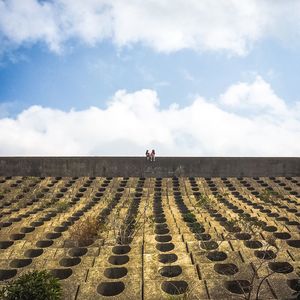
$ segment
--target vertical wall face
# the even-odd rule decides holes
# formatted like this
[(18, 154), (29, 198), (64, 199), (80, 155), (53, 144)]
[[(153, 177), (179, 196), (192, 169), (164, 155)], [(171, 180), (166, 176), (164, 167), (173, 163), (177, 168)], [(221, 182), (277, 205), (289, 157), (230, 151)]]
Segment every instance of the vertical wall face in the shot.
[(165, 177), (180, 176), (189, 177), (193, 176), (202, 177), (218, 177), (222, 176), (227, 177), (250, 176), (300, 176), (300, 158), (249, 158), (185, 157), (158, 157), (155, 162), (148, 162), (145, 158), (137, 157), (2, 157), (0, 160), (0, 176), (84, 176), (131, 177)]

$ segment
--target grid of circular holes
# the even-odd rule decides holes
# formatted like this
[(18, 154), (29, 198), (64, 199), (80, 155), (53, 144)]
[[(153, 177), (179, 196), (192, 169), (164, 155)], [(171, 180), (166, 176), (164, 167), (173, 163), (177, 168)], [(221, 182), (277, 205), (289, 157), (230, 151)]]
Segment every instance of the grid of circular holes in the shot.
[(166, 266), (162, 267), (159, 271), (160, 275), (166, 277), (174, 277), (179, 276), (182, 272), (182, 268), (180, 266), (176, 265), (177, 266)]
[(102, 282), (98, 285), (97, 290), (97, 291), (100, 295), (105, 296), (114, 296), (118, 295), (123, 292), (125, 288), (125, 284), (122, 282)]
[(78, 265), (81, 261), (81, 258), (77, 257), (72, 257), (74, 258), (62, 258), (59, 262), (60, 266), (65, 267), (70, 267)]
[(232, 275), (236, 274), (239, 270), (237, 266), (236, 265), (232, 263), (227, 263), (229, 264), (215, 264), (214, 267), (215, 272), (216, 272), (222, 275)]
[(108, 260), (109, 263), (115, 265), (122, 265), (128, 263), (129, 259), (129, 256), (127, 255), (123, 255), (115, 256), (117, 255), (113, 255), (109, 257)]
[(109, 268), (105, 269), (104, 274), (107, 278), (112, 279), (118, 279), (123, 277), (127, 275), (128, 271), (127, 268), (123, 267), (116, 267), (112, 268)]
[(225, 282), (225, 288), (232, 293), (237, 294), (247, 294), (250, 292), (251, 286), (250, 282), (247, 280), (231, 280), (233, 281), (229, 281)]
[(34, 258), (39, 256), (43, 254), (43, 249), (29, 249), (25, 251), (24, 256), (30, 258)]
[(60, 280), (63, 280), (69, 278), (72, 274), (73, 272), (71, 268), (65, 268), (63, 269), (54, 269), (50, 270), (50, 273), (55, 277)]
[(17, 275), (17, 270), (15, 269), (0, 269), (0, 281), (1, 281), (7, 280), (12, 278)]
[(178, 295), (186, 293), (188, 289), (188, 285), (186, 281), (163, 281), (161, 285), (161, 289), (166, 293), (172, 295)]
[(287, 262), (269, 262), (269, 264), (268, 265), (271, 270), (276, 273), (280, 273), (287, 274), (293, 272), (294, 269), (292, 265)]
[(13, 268), (22, 268), (27, 266), (31, 264), (32, 263), (32, 259), (30, 258), (26, 259), (13, 259), (10, 263), (10, 267)]

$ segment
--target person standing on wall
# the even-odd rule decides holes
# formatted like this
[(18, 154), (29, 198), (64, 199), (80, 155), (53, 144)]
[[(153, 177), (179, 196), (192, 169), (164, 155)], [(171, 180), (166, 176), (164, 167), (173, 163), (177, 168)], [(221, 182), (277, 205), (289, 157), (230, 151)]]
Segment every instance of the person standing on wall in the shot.
[(149, 160), (150, 158), (150, 154), (149, 150), (146, 150), (146, 159)]
[(155, 161), (155, 152), (154, 148), (151, 152), (151, 156), (150, 154), (151, 158), (151, 161)]

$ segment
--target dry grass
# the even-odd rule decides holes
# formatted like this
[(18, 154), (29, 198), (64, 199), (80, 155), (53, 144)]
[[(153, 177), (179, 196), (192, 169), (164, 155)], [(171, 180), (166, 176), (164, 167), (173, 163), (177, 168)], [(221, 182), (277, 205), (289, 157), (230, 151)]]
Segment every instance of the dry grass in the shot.
[(70, 239), (76, 243), (77, 245), (84, 246), (91, 244), (95, 239), (100, 237), (102, 230), (103, 232), (102, 227), (98, 220), (95, 216), (90, 216), (76, 222), (70, 229)]

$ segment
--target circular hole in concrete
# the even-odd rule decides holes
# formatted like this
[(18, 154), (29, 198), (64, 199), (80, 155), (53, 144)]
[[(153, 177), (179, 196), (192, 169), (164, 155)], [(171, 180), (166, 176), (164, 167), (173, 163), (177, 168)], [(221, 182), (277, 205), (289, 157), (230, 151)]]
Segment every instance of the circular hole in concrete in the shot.
[(209, 234), (202, 233), (202, 234), (197, 233), (196, 235), (195, 233), (195, 237), (197, 240), (204, 241), (209, 241), (211, 239), (211, 235)]
[(218, 243), (214, 241), (204, 241), (200, 243), (201, 248), (205, 249), (206, 250), (214, 250), (218, 248)]
[(287, 244), (292, 247), (296, 248), (300, 248), (300, 240), (290, 240), (286, 242), (288, 243)]
[(290, 288), (295, 291), (299, 292), (300, 290), (300, 279), (291, 279), (287, 280), (287, 283)]
[(232, 280), (234, 281), (229, 281), (225, 282), (225, 288), (232, 293), (237, 294), (246, 294), (250, 292), (251, 286), (250, 282), (247, 280)]
[(206, 256), (209, 260), (214, 261), (223, 261), (227, 259), (227, 254), (225, 252), (219, 251), (211, 251), (213, 252), (209, 252)]
[(156, 241), (158, 242), (162, 242), (162, 243), (166, 242), (170, 242), (172, 240), (172, 236), (170, 235), (164, 235), (160, 236), (158, 234), (155, 238)]
[(74, 213), (73, 214), (74, 217), (79, 217), (83, 215), (84, 213), (82, 211), (79, 211)]
[(289, 233), (285, 232), (276, 232), (272, 234), (275, 236), (273, 237), (284, 240), (291, 238), (291, 235)]
[(77, 265), (81, 262), (81, 259), (79, 257), (76, 257), (72, 258), (62, 258), (59, 262), (60, 266), (67, 267), (71, 267)]
[(300, 225), (300, 223), (297, 221), (288, 221), (287, 220), (286, 225), (292, 226), (296, 226)]
[(12, 222), (1, 222), (0, 224), (0, 228), (3, 227), (8, 227), (12, 225)]
[(255, 256), (259, 258), (259, 259), (263, 259), (268, 260), (276, 258), (276, 254), (271, 250), (258, 250), (254, 251)]
[(166, 222), (166, 219), (163, 217), (155, 217), (155, 221), (154, 219), (155, 223), (161, 223), (159, 224), (164, 223)]
[(67, 226), (57, 226), (59, 227), (55, 227), (54, 230), (56, 232), (60, 232), (58, 233), (66, 231), (68, 228)]
[(13, 259), (10, 263), (10, 267), (15, 268), (22, 268), (27, 266), (31, 264), (32, 263), (32, 259), (30, 258), (26, 259)]
[(14, 242), (12, 241), (0, 241), (0, 249), (6, 249), (13, 245)]
[(24, 238), (25, 236), (25, 234), (21, 233), (23, 234), (19, 233), (16, 233), (18, 234), (11, 234), (10, 237), (11, 240), (20, 240)]
[(251, 238), (251, 234), (247, 233), (236, 233), (235, 236), (238, 240), (250, 240)]
[(88, 250), (87, 248), (79, 247), (75, 247), (71, 249), (70, 249), (68, 253), (70, 256), (74, 257), (78, 257), (82, 256), (86, 254)]
[(97, 292), (102, 295), (105, 296), (114, 296), (118, 295), (124, 291), (125, 287), (125, 286), (123, 282), (102, 282), (98, 285), (97, 290)]
[(162, 252), (167, 252), (173, 250), (175, 247), (176, 246), (172, 243), (159, 243), (156, 245), (156, 249)]
[(174, 277), (179, 276), (182, 272), (182, 268), (179, 266), (164, 266), (166, 267), (162, 267), (159, 271), (160, 275), (166, 277)]
[(127, 268), (123, 267), (116, 267), (112, 268), (109, 268), (105, 269), (104, 274), (107, 278), (114, 279), (118, 279), (123, 277), (127, 275), (128, 271)]
[(263, 246), (261, 242), (259, 241), (251, 240), (253, 241), (245, 241), (244, 244), (247, 248), (253, 249), (257, 249), (262, 247)]
[(278, 213), (273, 212), (266, 214), (270, 217), (277, 217), (280, 215)]
[(130, 252), (131, 248), (129, 245), (117, 245), (119, 246), (115, 246), (112, 248), (112, 252), (115, 254), (120, 255), (126, 254)]
[(126, 264), (129, 260), (129, 256), (125, 255), (119, 255), (121, 256), (113, 255), (108, 258), (108, 262), (114, 265), (121, 265)]
[(33, 221), (35, 222), (31, 222), (30, 225), (30, 226), (34, 227), (38, 227), (43, 225), (45, 223), (42, 221)]
[(168, 234), (170, 232), (168, 228), (159, 228), (155, 229), (155, 234)]
[(73, 272), (71, 268), (66, 268), (64, 269), (54, 269), (50, 270), (50, 273), (55, 277), (60, 280), (62, 280), (66, 279), (71, 276)]
[(265, 229), (263, 230), (269, 232), (273, 232), (277, 231), (277, 227), (273, 226), (266, 226), (262, 229)]
[[(12, 222), (17, 222), (21, 221), (21, 218), (19, 217), (13, 217), (15, 218), (11, 218), (7, 221)], [(19, 209), (18, 208), (18, 210), (19, 210)]]
[(186, 293), (188, 289), (188, 285), (186, 281), (163, 281), (161, 285), (161, 289), (166, 293), (172, 295), (178, 295)]
[(229, 264), (215, 264), (214, 266), (214, 270), (218, 273), (222, 275), (232, 275), (236, 274), (239, 270), (237, 266), (236, 265), (232, 263), (227, 263)]
[(15, 269), (0, 269), (0, 281), (2, 281), (10, 279), (16, 275), (17, 274), (17, 270)]
[(62, 234), (58, 232), (54, 232), (56, 233), (47, 233), (45, 237), (47, 237), (45, 238), (51, 240), (52, 239), (56, 239), (60, 237), (61, 237)]
[(43, 249), (29, 249), (25, 251), (24, 255), (25, 257), (34, 258), (39, 256), (43, 254)]
[(22, 227), (20, 230), (21, 233), (29, 233), (34, 231), (36, 229), (33, 227)]
[(268, 266), (273, 272), (286, 274), (289, 273), (293, 272), (294, 269), (292, 265), (287, 262), (269, 262)]
[(178, 258), (177, 255), (172, 253), (173, 254), (159, 254), (158, 259), (160, 260), (158, 261), (165, 264), (168, 263), (172, 263), (176, 261), (177, 261)]
[(39, 240), (41, 241), (37, 241), (36, 244), (37, 247), (44, 248), (51, 246), (53, 243), (53, 241), (51, 240)]

